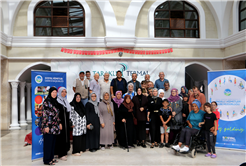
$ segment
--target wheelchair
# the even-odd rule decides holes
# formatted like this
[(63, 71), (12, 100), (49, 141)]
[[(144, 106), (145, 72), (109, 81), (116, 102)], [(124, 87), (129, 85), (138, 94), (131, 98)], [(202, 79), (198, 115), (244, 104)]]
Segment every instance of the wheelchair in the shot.
[[(196, 134), (191, 137), (189, 147), (189, 151), (187, 152), (183, 152), (175, 151), (177, 150), (173, 149), (174, 150), (174, 154), (180, 153), (182, 154), (186, 154), (190, 153), (192, 158), (195, 158), (197, 154), (197, 152), (207, 152), (207, 148), (205, 136), (204, 132), (204, 128), (202, 127), (197, 134)], [(181, 133), (177, 134), (175, 139), (173, 143), (173, 145), (177, 145), (179, 141), (180, 134)]]

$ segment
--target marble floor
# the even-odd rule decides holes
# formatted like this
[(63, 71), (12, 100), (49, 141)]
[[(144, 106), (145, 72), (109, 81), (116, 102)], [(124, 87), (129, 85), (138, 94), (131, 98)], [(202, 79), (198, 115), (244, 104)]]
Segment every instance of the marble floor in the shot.
[[(144, 149), (140, 147), (130, 149), (130, 153), (125, 150), (118, 148), (111, 149), (107, 149), (104, 151), (100, 150), (94, 153), (88, 152), (83, 153), (81, 156), (71, 156), (71, 149), (69, 152), (67, 161), (60, 161), (55, 165), (188, 165), (194, 165), (211, 166), (215, 165), (228, 166), (238, 166), (242, 163), (246, 161), (246, 153), (242, 151), (229, 150), (221, 149), (217, 149), (217, 153), (218, 157), (216, 159), (206, 158), (204, 157), (204, 153), (198, 153), (196, 158), (191, 158), (190, 155), (174, 155), (173, 149), (167, 148), (157, 148), (151, 149), (149, 147)], [(31, 146), (23, 147), (25, 135), (31, 132), (30, 127), (26, 127), (21, 130), (7, 131), (1, 131), (1, 161), (0, 165), (4, 166), (11, 165), (11, 166), (16, 165), (20, 166), (21, 165), (25, 166), (30, 165), (43, 165), (42, 159), (31, 161)]]

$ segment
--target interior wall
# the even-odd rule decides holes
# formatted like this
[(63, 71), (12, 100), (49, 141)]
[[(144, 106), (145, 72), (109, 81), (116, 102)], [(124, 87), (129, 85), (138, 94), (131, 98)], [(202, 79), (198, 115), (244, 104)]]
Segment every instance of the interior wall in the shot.
[(1, 45), (1, 54), (5, 56), (7, 56), (7, 47), (2, 44)]
[(120, 0), (114, 1), (116, 0), (111, 0), (109, 1), (112, 7), (117, 21), (117, 25), (124, 25), (125, 17), (127, 10), (131, 2), (132, 1), (124, 1)]
[(86, 1), (89, 7), (90, 7), (91, 13), (91, 33), (92, 37), (102, 37), (106, 36), (106, 32), (104, 22), (103, 17), (99, 9), (96, 4), (96, 2), (89, 0)]
[(9, 128), (10, 123), (11, 107), (11, 89), (10, 85), (8, 81), (8, 74), (9, 76), (8, 67), (8, 60), (4, 59), (6, 60), (1, 60), (1, 122), (1, 130), (8, 130)]
[(207, 5), (204, 1), (198, 1), (201, 5), (205, 13), (206, 30), (206, 38), (216, 38), (217, 40), (218, 36), (218, 33), (216, 23), (212, 13), (211, 12)]
[(225, 48), (224, 51), (225, 49), (225, 57), (232, 56), (230, 55), (234, 55), (242, 53), (246, 53), (246, 41), (239, 43)]

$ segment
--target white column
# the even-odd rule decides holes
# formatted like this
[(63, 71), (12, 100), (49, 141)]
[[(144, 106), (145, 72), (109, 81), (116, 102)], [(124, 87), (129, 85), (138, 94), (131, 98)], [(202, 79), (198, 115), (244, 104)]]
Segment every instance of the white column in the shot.
[(27, 83), (26, 85), (27, 89), (27, 123), (31, 123), (32, 122), (31, 109), (31, 83)]
[(10, 130), (19, 129), (20, 129), (20, 127), (18, 123), (18, 105), (17, 94), (17, 90), (19, 82), (17, 81), (12, 81), (11, 83), (10, 81), (12, 88), (12, 110), (11, 121)]
[(26, 82), (20, 82), (20, 126), (25, 126), (27, 125), (25, 117), (25, 86)]

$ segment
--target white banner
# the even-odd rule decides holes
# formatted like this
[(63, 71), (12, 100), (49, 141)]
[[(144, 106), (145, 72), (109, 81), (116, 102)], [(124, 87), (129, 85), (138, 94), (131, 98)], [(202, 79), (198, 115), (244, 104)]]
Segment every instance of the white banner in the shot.
[(95, 73), (99, 73), (100, 77), (99, 79), (103, 79), (104, 72), (108, 72), (110, 75), (110, 80), (116, 77), (116, 73), (119, 69), (123, 72), (123, 76), (127, 81), (131, 81), (131, 73), (135, 73), (139, 74), (137, 80), (141, 82), (146, 74), (150, 74), (150, 81), (155, 82), (159, 77), (159, 72), (163, 71), (165, 74), (165, 78), (169, 80), (171, 88), (177, 88), (180, 92), (180, 87), (185, 85), (185, 61), (171, 61), (167, 62), (147, 61), (106, 61), (100, 60), (102, 61), (95, 61), (86, 60), (82, 61), (52, 61), (51, 66), (51, 71), (57, 71), (66, 72), (67, 74), (68, 101), (72, 100), (74, 93), (72, 89), (73, 83), (74, 80), (79, 77), (79, 71), (90, 71), (92, 79)]

